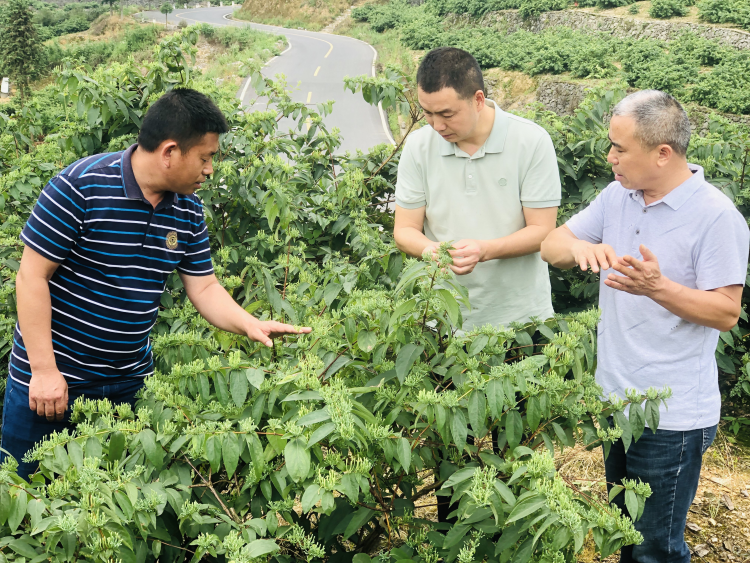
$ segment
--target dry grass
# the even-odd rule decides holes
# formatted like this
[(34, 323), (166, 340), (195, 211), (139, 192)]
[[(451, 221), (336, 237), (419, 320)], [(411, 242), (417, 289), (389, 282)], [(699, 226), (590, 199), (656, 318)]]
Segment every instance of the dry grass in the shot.
[(313, 30), (319, 30), (330, 24), (339, 16), (349, 8), (352, 3), (348, 0), (246, 0), (241, 9), (234, 13), (234, 18), (263, 23), (281, 25), (285, 27), (295, 27)]
[(483, 72), (488, 97), (498, 103), (503, 110), (520, 110), (530, 103), (535, 101), (539, 80), (517, 71), (505, 71), (498, 69), (488, 69)]

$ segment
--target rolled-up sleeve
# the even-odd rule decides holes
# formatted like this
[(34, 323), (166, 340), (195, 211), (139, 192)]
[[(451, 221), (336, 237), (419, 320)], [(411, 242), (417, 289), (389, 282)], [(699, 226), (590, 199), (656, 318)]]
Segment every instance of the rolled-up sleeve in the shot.
[(750, 231), (744, 217), (735, 209), (728, 209), (722, 213), (709, 225), (700, 242), (695, 260), (696, 280), (696, 287), (701, 290), (710, 290), (733, 285), (744, 285), (747, 274), (748, 254), (750, 247)]
[(561, 185), (556, 155), (553, 143), (546, 130), (540, 137), (536, 145), (529, 167), (521, 181), (520, 190), (520, 198), (523, 207), (533, 208), (559, 207), (561, 200)]
[(72, 248), (76, 245), (80, 237), (85, 216), (86, 200), (79, 190), (75, 187), (66, 176), (60, 174), (49, 181), (42, 191), (26, 224), (20, 235), (21, 240), (31, 248), (46, 258), (57, 263), (63, 262)]
[(405, 209), (417, 209), (426, 206), (427, 202), (426, 198), (425, 181), (424, 175), (413, 153), (414, 149), (414, 144), (409, 142), (412, 139), (407, 139), (398, 166), (398, 172), (395, 195), (396, 204)]

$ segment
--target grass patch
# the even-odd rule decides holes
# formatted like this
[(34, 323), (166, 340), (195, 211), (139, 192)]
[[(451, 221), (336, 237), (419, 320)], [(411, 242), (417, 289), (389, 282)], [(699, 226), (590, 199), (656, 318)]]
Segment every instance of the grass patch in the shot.
[(234, 13), (234, 18), (244, 20), (290, 28), (301, 28), (314, 31), (322, 29), (331, 23), (351, 5), (350, 0), (298, 0), (246, 0), (241, 9)]

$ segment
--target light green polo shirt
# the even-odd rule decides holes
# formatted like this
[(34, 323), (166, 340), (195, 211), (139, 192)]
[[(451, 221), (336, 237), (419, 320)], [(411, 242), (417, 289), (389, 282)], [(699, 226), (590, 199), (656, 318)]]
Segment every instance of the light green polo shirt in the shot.
[[(561, 188), (555, 151), (550, 135), (540, 126), (526, 119), (504, 112), (494, 102), (487, 100), (495, 106), (495, 119), (491, 133), (484, 145), (471, 157), (455, 144), (445, 140), (429, 126), (417, 130), (408, 137), (400, 159), (396, 189), (396, 204), (405, 209), (427, 208), (423, 231), (430, 240), (456, 242), (463, 238), (485, 240), (507, 236), (526, 226), (522, 208), (543, 208), (560, 206)], [(512, 321), (526, 322), (531, 316), (546, 318), (552, 316), (551, 289), (547, 265), (537, 252), (530, 255), (509, 259), (491, 260), (478, 264), (470, 274), (457, 277), (457, 281), (468, 288), (471, 311), (464, 311), (464, 330), (487, 324), (507, 326)]]

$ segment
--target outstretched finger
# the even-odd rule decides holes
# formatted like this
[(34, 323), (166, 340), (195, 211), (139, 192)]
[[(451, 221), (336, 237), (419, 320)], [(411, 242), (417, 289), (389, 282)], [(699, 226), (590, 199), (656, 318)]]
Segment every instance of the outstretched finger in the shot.
[(579, 266), (582, 271), (587, 271), (588, 267), (588, 260), (586, 254), (584, 253), (578, 258), (578, 262)]
[(643, 270), (644, 268), (643, 263), (632, 256), (627, 255), (623, 257), (623, 261), (637, 270)]
[(612, 280), (608, 278), (609, 279), (606, 279), (604, 283), (609, 287), (628, 293), (632, 293), (630, 289), (626, 286), (622, 284)]
[(614, 274), (609, 274), (606, 281), (609, 281), (620, 284), (620, 285), (629, 286), (633, 285), (634, 281), (630, 278), (625, 276), (618, 276)]
[(606, 270), (610, 268), (610, 265), (605, 252), (603, 248), (599, 247), (595, 250), (596, 259), (601, 270)]

